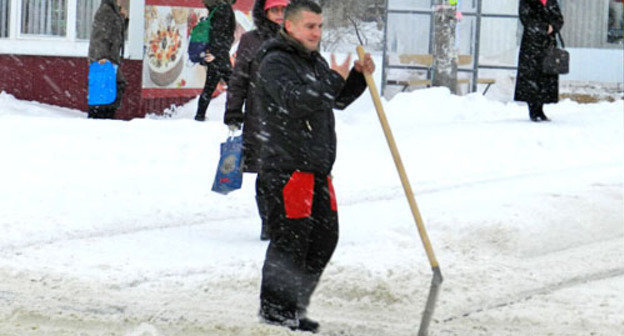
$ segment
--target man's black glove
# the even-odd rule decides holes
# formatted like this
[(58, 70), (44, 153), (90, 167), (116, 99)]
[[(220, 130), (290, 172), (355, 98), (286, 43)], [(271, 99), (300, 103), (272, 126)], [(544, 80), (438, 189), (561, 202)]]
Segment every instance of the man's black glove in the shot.
[(238, 110), (226, 110), (224, 114), (224, 124), (228, 125), (229, 128), (232, 125), (236, 126), (237, 129), (241, 129), (241, 126), (243, 122), (243, 115), (242, 111)]

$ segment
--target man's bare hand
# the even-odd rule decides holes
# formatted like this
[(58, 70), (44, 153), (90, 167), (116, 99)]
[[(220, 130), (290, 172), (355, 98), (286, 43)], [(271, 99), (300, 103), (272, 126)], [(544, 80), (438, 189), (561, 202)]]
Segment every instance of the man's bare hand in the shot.
[(350, 70), (349, 65), (350, 67), (351, 59), (351, 55), (350, 53), (342, 64), (338, 64), (337, 65), (335, 56), (332, 52), (330, 62), (330, 68), (340, 74), (342, 78), (346, 80), (349, 74)]
[(109, 60), (105, 59), (101, 59), (97, 62), (100, 64), (103, 64), (107, 62)]
[(373, 73), (375, 69), (375, 65), (370, 54), (371, 53), (366, 53), (363, 60), (359, 60), (355, 61), (354, 65), (354, 69), (359, 72), (364, 73), (372, 74)]
[(548, 27), (548, 31), (547, 33), (548, 35), (552, 34), (554, 30), (552, 26), (550, 24)]

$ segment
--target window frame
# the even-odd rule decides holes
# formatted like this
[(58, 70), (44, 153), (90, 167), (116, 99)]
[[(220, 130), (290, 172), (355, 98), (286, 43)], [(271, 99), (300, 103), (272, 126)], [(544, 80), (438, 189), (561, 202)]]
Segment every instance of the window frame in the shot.
[(8, 10), (6, 13), (6, 31), (7, 35), (5, 36), (0, 36), (0, 40), (4, 39), (8, 39), (10, 36), (11, 31), (11, 27), (10, 22), (11, 24), (11, 19), (10, 15), (12, 7), (12, 1), (10, 0), (3, 0), (3, 2), (7, 4), (8, 8)]
[(75, 10), (74, 10), (76, 15), (75, 24), (75, 26), (76, 40), (80, 41), (81, 40), (88, 40), (89, 38), (90, 37), (83, 38), (81, 38), (77, 35), (79, 35), (78, 28), (78, 12), (77, 5)]
[[(23, 0), (9, 0), (10, 14), (9, 12), (8, 37), (0, 37), (0, 54), (55, 56), (80, 57), (87, 57), (88, 53), (89, 39), (77, 39), (77, 5), (79, 0), (67, 0), (67, 15), (66, 36), (61, 36), (26, 34), (21, 32), (22, 12)], [(144, 1), (130, 1), (129, 13), (130, 17), (124, 57), (128, 59), (142, 60), (143, 56)]]
[(19, 29), (17, 32), (19, 37), (25, 37), (29, 36), (40, 37), (59, 38), (64, 39), (69, 36), (71, 22), (70, 19), (69, 9), (71, 5), (71, 3), (77, 0), (64, 0), (66, 5), (66, 18), (65, 16), (66, 24), (65, 35), (53, 35), (39, 34), (23, 33), (22, 30), (23, 14), (24, 0), (19, 0), (19, 8), (15, 9), (19, 12)]

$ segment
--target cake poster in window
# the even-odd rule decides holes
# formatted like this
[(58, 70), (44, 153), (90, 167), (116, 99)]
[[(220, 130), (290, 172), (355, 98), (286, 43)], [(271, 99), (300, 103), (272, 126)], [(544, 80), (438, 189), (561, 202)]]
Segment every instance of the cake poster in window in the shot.
[[(142, 77), (143, 95), (161, 97), (176, 96), (180, 94), (180, 89), (187, 90), (185, 94), (196, 91), (200, 93), (204, 85), (206, 72), (205, 67), (191, 62), (188, 58), (188, 47), (191, 30), (202, 18), (208, 17), (208, 12), (201, 1), (179, 0), (146, 0), (145, 4), (144, 21), (143, 62)], [(231, 55), (234, 56), (241, 35), (245, 32), (254, 28), (250, 11), (254, 1), (239, 0), (233, 8), (237, 23), (235, 34), (235, 40), (232, 46)]]
[(204, 77), (194, 64), (187, 61), (188, 38), (193, 24), (197, 18), (207, 15), (207, 10), (200, 8), (165, 6), (146, 6), (145, 25), (145, 33), (143, 86), (149, 88), (183, 88), (203, 87)]

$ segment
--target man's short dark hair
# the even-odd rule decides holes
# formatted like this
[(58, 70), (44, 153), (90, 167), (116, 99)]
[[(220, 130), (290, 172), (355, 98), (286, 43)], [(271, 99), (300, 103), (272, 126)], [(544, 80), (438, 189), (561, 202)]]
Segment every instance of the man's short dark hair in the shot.
[(301, 12), (306, 11), (312, 12), (318, 14), (322, 14), (322, 8), (315, 1), (309, 0), (292, 0), (286, 8), (284, 14), (284, 20), (290, 20), (292, 21), (294, 17), (300, 14)]

